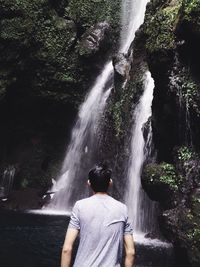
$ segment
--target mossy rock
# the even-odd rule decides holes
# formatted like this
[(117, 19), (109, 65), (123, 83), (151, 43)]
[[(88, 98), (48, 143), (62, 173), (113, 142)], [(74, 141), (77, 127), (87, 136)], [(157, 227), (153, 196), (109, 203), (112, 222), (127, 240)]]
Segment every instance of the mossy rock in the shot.
[[(159, 51), (160, 50), (173, 50), (175, 46), (175, 36), (174, 31), (178, 22), (179, 14), (181, 7), (182, 0), (181, 2), (181, 0), (173, 1), (167, 3), (167, 4), (161, 6), (158, 6), (156, 12), (152, 15), (148, 17), (147, 18), (145, 22), (145, 34), (147, 35), (146, 48), (149, 54), (150, 53), (155, 53)], [(155, 8), (157, 2), (160, 3), (158, 0), (155, 4), (153, 0), (152, 4)]]
[(166, 205), (170, 207), (174, 205), (173, 201), (176, 199), (180, 182), (180, 177), (177, 176), (176, 171), (174, 165), (167, 163), (164, 162), (159, 164), (153, 163), (149, 164), (145, 166), (142, 175), (142, 184), (145, 190), (148, 194), (151, 199), (156, 201), (160, 201), (165, 207)]
[[(120, 8), (119, 1), (72, 1), (58, 1), (38, 0), (21, 0), (17, 1), (11, 0), (0, 0), (1, 25), (0, 42), (0, 62), (3, 67), (3, 72), (9, 72), (9, 76), (4, 77), (5, 82), (2, 82), (2, 90), (5, 91), (11, 86), (13, 92), (20, 89), (20, 92), (24, 91), (24, 95), (33, 98), (33, 97), (57, 101), (78, 106), (84, 97), (92, 83), (94, 78), (91, 72), (96, 76), (104, 62), (106, 55), (103, 51), (100, 51), (98, 57), (93, 56), (90, 60), (83, 60), (79, 54), (78, 48), (81, 37), (86, 30), (98, 23), (107, 20), (112, 28), (109, 34), (110, 41), (107, 50), (108, 53), (117, 47), (119, 38)], [(10, 80), (10, 83), (6, 82), (6, 78)], [(26, 82), (22, 77), (26, 77)]]
[[(119, 33), (119, 28), (117, 31), (117, 29), (119, 25), (120, 15), (120, 11), (119, 7), (121, 3), (119, 0), (115, 1), (113, 0), (109, 1), (101, 0), (84, 0), (86, 1), (78, 0), (70, 0), (65, 12), (65, 16), (68, 17), (72, 18), (76, 23), (78, 25), (82, 27), (87, 29), (88, 28), (92, 25), (94, 25), (99, 22), (104, 21), (106, 20), (112, 26), (116, 33)], [(112, 15), (115, 14), (115, 16)]]
[(175, 245), (182, 249), (184, 249), (184, 251), (187, 255), (187, 257), (189, 260), (189, 264), (194, 267), (199, 267), (200, 257), (200, 218), (198, 213), (198, 215), (194, 215), (193, 210), (189, 209), (184, 206), (180, 205), (180, 206), (173, 210), (168, 211), (164, 212), (164, 222), (166, 226), (167, 230), (167, 234), (171, 236), (171, 239)]
[[(200, 23), (200, 2), (197, 0), (183, 0), (182, 9), (182, 11), (180, 25), (184, 27), (184, 29), (186, 32), (185, 34), (192, 34), (190, 33), (197, 35), (199, 38), (200, 36), (200, 29), (199, 31)], [(183, 34), (184, 35), (184, 31)], [(192, 32), (189, 32), (190, 31)]]

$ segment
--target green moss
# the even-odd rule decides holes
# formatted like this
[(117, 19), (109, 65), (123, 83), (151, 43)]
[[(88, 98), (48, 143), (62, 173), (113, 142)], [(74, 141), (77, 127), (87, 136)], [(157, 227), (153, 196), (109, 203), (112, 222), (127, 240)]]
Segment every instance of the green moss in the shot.
[(27, 42), (28, 40), (28, 38), (27, 38), (32, 31), (33, 27), (33, 25), (31, 21), (27, 19), (28, 20), (24, 20), (23, 18), (15, 18), (11, 19), (6, 19), (2, 20), (1, 24), (2, 30), (1, 28), (0, 38), (4, 40), (19, 41), (23, 44)]
[(118, 42), (120, 31), (120, 14), (121, 0), (109, 0), (111, 1), (103, 0), (84, 0), (86, 1), (78, 0), (70, 0), (68, 6), (65, 11), (65, 17), (68, 18), (70, 17), (75, 22), (78, 27), (78, 36), (81, 37), (83, 33), (93, 25), (99, 22), (107, 21), (111, 25), (110, 33), (109, 37), (112, 43), (113, 47), (118, 46)]
[(71, 75), (70, 77), (67, 73), (65, 74), (61, 72), (57, 72), (56, 74), (55, 72), (54, 79), (55, 79), (62, 82), (72, 83), (76, 82), (75, 81)]
[[(34, 41), (38, 43), (40, 43), (40, 49), (37, 53), (37, 57), (41, 60), (46, 60), (49, 62), (57, 63), (57, 64), (66, 66), (69, 59), (67, 57), (67, 52), (74, 43), (76, 39), (76, 34), (75, 27), (70, 21), (69, 23), (63, 19), (62, 19), (58, 17), (54, 17), (54, 19), (50, 21), (47, 21), (40, 26), (35, 33), (34, 37)], [(62, 37), (65, 36), (65, 38)]]
[(184, 209), (179, 215), (179, 236), (182, 242), (182, 246), (186, 248), (188, 255), (190, 259), (190, 262), (194, 264), (194, 266), (199, 266), (195, 264), (198, 264), (200, 260), (200, 249), (199, 251), (200, 245), (200, 219), (199, 212), (195, 216), (192, 212), (192, 210), (188, 210)]
[(122, 111), (123, 101), (118, 101), (118, 103), (117, 101), (113, 107), (113, 112), (112, 110), (113, 114), (114, 124), (114, 128), (116, 133), (116, 137), (118, 137), (123, 134), (124, 130), (123, 132), (122, 122), (123, 124)]
[(22, 190), (23, 189), (27, 188), (29, 184), (27, 179), (25, 177), (23, 180), (22, 178), (21, 185)]
[[(65, 15), (68, 17), (72, 18), (78, 24), (83, 26), (81, 27), (85, 27), (87, 28), (99, 22), (106, 20), (111, 23), (114, 28), (119, 26), (119, 15), (120, 17), (119, 8), (120, 2), (119, 0), (115, 1), (113, 0), (109, 1), (103, 0), (84, 0), (86, 1), (78, 0), (71, 0), (69, 3), (68, 7), (67, 7)], [(112, 15), (115, 14), (115, 16)]]
[(199, 13), (200, 11), (200, 4), (199, 0), (183, 0), (183, 5), (185, 18), (187, 18), (189, 20), (193, 20), (195, 16), (195, 14)]
[(187, 67), (178, 66), (180, 67), (178, 69), (176, 65), (176, 69), (178, 70), (178, 73), (175, 74), (174, 77), (178, 82), (178, 86), (175, 86), (176, 92), (177, 95), (182, 102), (184, 102), (185, 105), (187, 110), (191, 109), (196, 112), (197, 116), (200, 116), (200, 112), (199, 101), (200, 103), (199, 96), (199, 89), (200, 87), (199, 82), (196, 81), (192, 75), (189, 68)]
[(184, 161), (191, 160), (194, 156), (194, 152), (189, 148), (185, 146), (181, 147), (178, 151), (178, 159), (182, 161)]
[(127, 87), (123, 88), (122, 89), (121, 87), (119, 92), (115, 92), (116, 95), (114, 99), (113, 97), (112, 103), (109, 104), (109, 111), (111, 118), (112, 116), (113, 127), (115, 134), (116, 137), (120, 139), (124, 137), (124, 135), (127, 130), (127, 125), (132, 119), (132, 111), (135, 104), (138, 100), (144, 88), (144, 80), (143, 82), (144, 77), (143, 76), (144, 70), (141, 70), (138, 65), (138, 67), (141, 71), (142, 72), (137, 71), (137, 76), (129, 81), (128, 82)]
[[(3, 67), (6, 66), (4, 71), (8, 70), (10, 74), (9, 78), (14, 89), (15, 88), (14, 77), (18, 83), (18, 77), (26, 76), (25, 84), (20, 84), (20, 90), (25, 90), (27, 95), (34, 95), (38, 97), (54, 99), (63, 101), (65, 99), (68, 103), (70, 96), (73, 104), (76, 95), (78, 104), (85, 95), (91, 84), (91, 71), (97, 71), (97, 67), (96, 61), (100, 61), (100, 58), (91, 60), (90, 64), (86, 64), (80, 57), (78, 50), (78, 44), (83, 33), (97, 22), (107, 20), (111, 27), (109, 49), (112, 49), (111, 44), (116, 48), (118, 41), (120, 24), (119, 13), (120, 9), (119, 0), (115, 1), (97, 1), (81, 1), (75, 0), (58, 2), (46, 0), (0, 0), (1, 12), (1, 16), (0, 20), (1, 26), (0, 41), (0, 62)], [(0, 94), (6, 90), (9, 84), (5, 76), (0, 85)]]
[(171, 187), (175, 189), (176, 191), (178, 188), (176, 176), (175, 169), (173, 165), (171, 164), (165, 163), (163, 163), (160, 165), (162, 174), (160, 177), (160, 181), (167, 184)]
[(160, 50), (165, 49), (169, 50), (174, 48), (175, 44), (175, 39), (174, 30), (178, 21), (179, 13), (181, 6), (182, 1), (180, 0), (181, 1), (176, 1), (171, 4), (165, 7), (159, 8), (157, 12), (152, 16), (148, 17), (148, 18), (145, 23), (145, 32), (147, 36), (146, 49), (151, 53)]
[(171, 190), (173, 191), (177, 191), (178, 190), (178, 186), (180, 182), (180, 177), (177, 177), (174, 165), (167, 163), (164, 162), (160, 164), (150, 164), (145, 167), (144, 172), (144, 176), (147, 178), (145, 178), (149, 184), (161, 185), (166, 186)]
[(198, 101), (199, 101), (198, 96), (199, 92), (199, 86), (195, 81), (190, 78), (189, 79), (184, 81), (182, 88), (182, 92), (186, 102), (187, 108), (191, 108), (196, 111), (197, 115), (200, 116), (200, 111)]

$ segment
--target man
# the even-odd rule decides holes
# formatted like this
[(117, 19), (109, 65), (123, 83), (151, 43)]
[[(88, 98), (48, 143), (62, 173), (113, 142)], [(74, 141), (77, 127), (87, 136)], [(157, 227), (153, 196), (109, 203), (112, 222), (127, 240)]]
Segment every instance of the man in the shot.
[[(122, 266), (127, 267), (133, 267), (135, 250), (134, 245), (131, 226), (128, 221), (127, 208), (125, 205), (111, 197), (107, 193), (109, 187), (112, 183), (111, 176), (111, 171), (105, 165), (98, 165), (89, 172), (89, 176), (88, 185), (92, 188), (94, 195), (88, 198), (76, 202), (72, 212), (71, 218), (66, 235), (62, 252), (61, 267), (70, 267), (73, 244), (80, 231), (80, 241), (78, 250), (73, 267), (118, 267)], [(125, 248), (125, 256), (124, 265), (121, 265), (122, 261), (122, 256), (123, 244)]]

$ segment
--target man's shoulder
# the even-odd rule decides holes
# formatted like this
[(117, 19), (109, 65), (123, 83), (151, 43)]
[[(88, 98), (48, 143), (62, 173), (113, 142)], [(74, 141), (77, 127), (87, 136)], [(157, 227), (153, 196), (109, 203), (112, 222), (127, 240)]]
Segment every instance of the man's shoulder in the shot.
[[(108, 201), (108, 204), (113, 206), (114, 207), (119, 209), (122, 210), (126, 211), (127, 210), (127, 206), (123, 203), (121, 201), (117, 200), (114, 198), (110, 196), (109, 196), (104, 200)], [(76, 206), (80, 208), (83, 207), (92, 205), (92, 207), (95, 203), (95, 196), (93, 196), (79, 200), (75, 203)]]
[(86, 198), (76, 201), (75, 205), (77, 206), (81, 206), (86, 204), (87, 203), (91, 202), (91, 197), (87, 197), (89, 198)]
[(111, 197), (112, 200), (114, 205), (115, 205), (122, 209), (126, 210), (127, 208), (127, 206), (123, 203), (121, 201), (114, 199), (116, 198)]

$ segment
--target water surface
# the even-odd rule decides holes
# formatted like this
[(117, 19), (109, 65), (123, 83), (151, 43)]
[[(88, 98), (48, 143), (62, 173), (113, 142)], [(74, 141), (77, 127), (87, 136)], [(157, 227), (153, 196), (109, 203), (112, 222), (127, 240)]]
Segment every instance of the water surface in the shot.
[[(0, 211), (0, 267), (17, 267), (15, 266), (23, 267), (60, 267), (60, 255), (69, 219), (67, 215), (49, 215), (27, 214), (12, 212), (4, 212)], [(150, 242), (145, 245), (137, 242), (136, 245), (136, 267), (174, 267), (173, 262), (173, 252), (171, 247), (159, 246), (152, 246), (152, 242)], [(77, 248), (78, 241), (76, 245)], [(76, 252), (76, 247), (74, 253)]]

